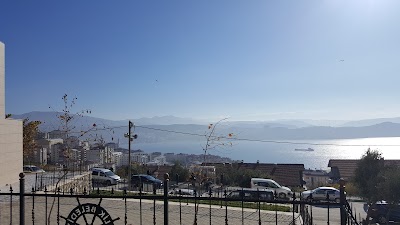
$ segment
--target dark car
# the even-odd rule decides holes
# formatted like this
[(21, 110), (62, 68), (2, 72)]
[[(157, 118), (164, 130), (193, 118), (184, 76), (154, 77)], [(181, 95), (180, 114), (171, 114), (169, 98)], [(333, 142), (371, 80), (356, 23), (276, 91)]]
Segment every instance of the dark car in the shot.
[(133, 175), (131, 178), (131, 183), (136, 187), (142, 186), (140, 185), (142, 184), (151, 184), (156, 186), (156, 188), (161, 188), (162, 186), (162, 181), (149, 175), (143, 174), (139, 174), (137, 175)]
[(384, 201), (380, 201), (372, 205), (368, 208), (368, 213), (371, 218), (376, 222), (380, 224), (387, 224), (392, 222), (396, 222), (396, 223), (400, 222), (400, 205), (391, 205)]
[(249, 201), (266, 200), (273, 200), (274, 198), (274, 192), (271, 190), (265, 189), (261, 189), (257, 190), (257, 189), (244, 188), (242, 189), (234, 190), (230, 192), (227, 196), (227, 198), (229, 198), (241, 200), (241, 199)]

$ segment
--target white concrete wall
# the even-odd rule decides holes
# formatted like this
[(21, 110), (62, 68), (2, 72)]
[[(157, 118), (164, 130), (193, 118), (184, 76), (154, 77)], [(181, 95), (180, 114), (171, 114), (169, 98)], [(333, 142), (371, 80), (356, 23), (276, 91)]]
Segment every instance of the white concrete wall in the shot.
[(7, 184), (11, 184), (17, 182), (19, 178), (19, 173), (22, 172), (23, 164), (23, 152), (22, 121), (0, 119), (0, 172), (0, 186), (3, 186)]
[(0, 187), (17, 182), (19, 178), (19, 173), (22, 172), (23, 164), (23, 135), (22, 121), (20, 121), (9, 119), (5, 119), (5, 61), (4, 44), (0, 42), (0, 157)]

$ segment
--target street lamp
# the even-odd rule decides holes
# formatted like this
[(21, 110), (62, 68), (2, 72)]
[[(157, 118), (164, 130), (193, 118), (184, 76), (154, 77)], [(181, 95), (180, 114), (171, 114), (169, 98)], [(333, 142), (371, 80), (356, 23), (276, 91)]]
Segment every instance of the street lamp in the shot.
[(134, 125), (129, 119), (129, 126), (128, 133), (124, 134), (124, 137), (127, 138), (128, 138), (128, 181), (129, 189), (130, 191), (131, 183), (131, 141), (133, 141), (133, 139), (137, 139), (137, 134), (133, 135), (131, 133), (132, 126), (134, 129)]

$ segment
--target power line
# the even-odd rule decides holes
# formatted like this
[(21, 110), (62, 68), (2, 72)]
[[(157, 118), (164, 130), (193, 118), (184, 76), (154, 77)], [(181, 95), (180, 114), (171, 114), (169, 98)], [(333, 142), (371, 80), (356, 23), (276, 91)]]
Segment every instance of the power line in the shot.
[[(215, 138), (217, 138), (236, 141), (241, 141), (256, 142), (265, 143), (284, 144), (301, 145), (322, 146), (326, 146), (349, 147), (400, 147), (400, 144), (389, 145), (383, 144), (380, 145), (376, 144), (366, 145), (368, 144), (346, 144), (324, 143), (303, 142), (287, 141), (269, 140), (255, 139), (241, 138), (233, 137), (215, 136)], [(145, 126), (135, 125), (135, 127), (163, 132), (194, 136), (202, 137), (206, 137), (207, 135), (206, 134), (202, 134), (186, 132), (157, 128)], [(116, 127), (98, 128), (94, 129), (88, 132), (70, 132), (73, 133), (86, 133), (105, 130), (109, 130), (123, 128), (128, 128), (125, 126), (114, 126)]]
[[(400, 144), (396, 145), (375, 145), (355, 144), (344, 144), (324, 143), (300, 142), (284, 141), (269, 140), (253, 139), (242, 138), (230, 137), (219, 136), (217, 137), (229, 140), (241, 141), (258, 142), (266, 143), (285, 144), (302, 145), (323, 146), (334, 146), (355, 147), (375, 147), (379, 146), (392, 147), (400, 146)], [(181, 134), (196, 136), (204, 137), (207, 135), (203, 134), (198, 134), (194, 133), (182, 132), (170, 130), (154, 128), (143, 126), (136, 126), (138, 127), (146, 129), (155, 130), (159, 131), (166, 132)]]

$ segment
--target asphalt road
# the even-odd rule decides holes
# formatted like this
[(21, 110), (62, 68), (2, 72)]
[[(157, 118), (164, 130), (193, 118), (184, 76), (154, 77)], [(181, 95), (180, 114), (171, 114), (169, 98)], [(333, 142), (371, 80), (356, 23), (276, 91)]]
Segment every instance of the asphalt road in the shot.
[[(328, 225), (326, 224), (335, 225), (340, 225), (340, 208), (337, 207), (329, 209), (329, 224), (328, 221), (328, 208), (325, 206), (313, 206), (312, 209), (313, 220), (314, 224), (321, 225)], [(355, 215), (357, 219), (357, 221), (361, 221), (361, 220), (366, 218), (366, 213), (364, 210), (364, 202), (350, 202), (351, 208), (352, 206), (353, 215)]]

